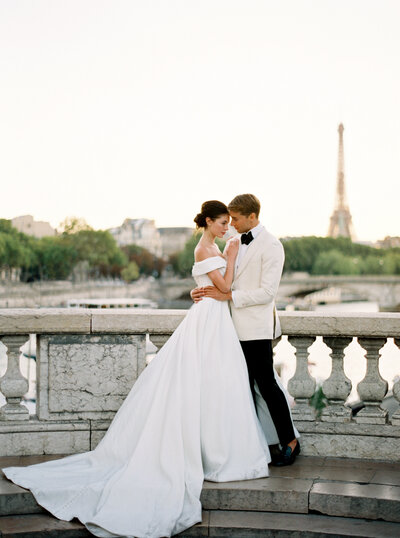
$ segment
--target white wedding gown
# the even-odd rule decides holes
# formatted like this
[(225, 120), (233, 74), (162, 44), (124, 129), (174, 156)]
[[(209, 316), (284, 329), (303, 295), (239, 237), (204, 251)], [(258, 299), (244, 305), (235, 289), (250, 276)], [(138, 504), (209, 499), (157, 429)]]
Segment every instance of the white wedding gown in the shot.
[[(245, 360), (230, 316), (228, 303), (206, 298), (191, 307), (183, 321), (138, 379), (116, 415), (104, 438), (94, 451), (27, 467), (12, 467), (4, 469), (5, 475), (16, 484), (31, 490), (38, 503), (60, 519), (69, 520), (76, 517), (95, 535), (101, 537), (115, 536), (157, 538), (174, 535), (201, 521), (200, 495), (204, 479), (218, 482), (250, 479), (268, 476), (269, 449), (256, 414), (249, 385)], [(207, 273), (215, 269), (225, 270), (226, 262), (222, 257), (217, 256), (194, 264), (193, 273), (198, 286), (212, 284)]]

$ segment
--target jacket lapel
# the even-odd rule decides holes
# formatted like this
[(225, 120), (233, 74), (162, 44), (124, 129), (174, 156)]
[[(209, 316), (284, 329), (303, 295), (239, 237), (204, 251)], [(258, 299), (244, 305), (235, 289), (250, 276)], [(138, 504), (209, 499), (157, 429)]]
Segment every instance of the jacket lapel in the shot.
[(253, 257), (257, 253), (258, 247), (262, 244), (263, 236), (265, 240), (265, 230), (262, 230), (257, 236), (249, 245), (244, 255), (240, 261), (237, 271), (234, 278), (236, 279), (243, 271)]

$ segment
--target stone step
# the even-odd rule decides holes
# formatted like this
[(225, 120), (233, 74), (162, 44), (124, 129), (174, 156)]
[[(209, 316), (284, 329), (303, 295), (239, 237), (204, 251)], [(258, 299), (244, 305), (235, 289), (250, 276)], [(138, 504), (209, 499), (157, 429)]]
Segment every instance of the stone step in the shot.
[(30, 515), (8, 516), (0, 517), (0, 534), (1, 538), (59, 538), (76, 538), (94, 536), (78, 521), (69, 522), (61, 521), (48, 514), (28, 514)]
[(324, 481), (278, 477), (280, 478), (271, 478), (227, 483), (204, 483), (201, 499), (203, 508), (207, 510), (238, 510), (268, 512), (279, 512), (302, 513), (317, 512), (325, 515), (361, 518), (394, 522), (400, 522), (400, 486), (383, 484), (364, 484), (335, 481)]
[(44, 509), (38, 505), (34, 497), (30, 491), (22, 488), (4, 479), (0, 481), (0, 517), (5, 516), (29, 514), (44, 512)]
[[(349, 537), (368, 538), (398, 538), (400, 534), (400, 524), (380, 521), (369, 521), (362, 519), (324, 516), (313, 514), (298, 514), (234, 511), (204, 511), (202, 523), (195, 526), (180, 534), (180, 538), (192, 538), (206, 536), (217, 538), (250, 538), (254, 537), (275, 538), (345, 538)], [(44, 514), (32, 514), (30, 515), (8, 516), (0, 517), (0, 537), (5, 538), (78, 538), (92, 536), (81, 523), (75, 520), (71, 522), (60, 521), (50, 515)]]
[(364, 484), (340, 482), (316, 482), (312, 487), (310, 491), (309, 506), (309, 510), (333, 516), (358, 517), (375, 520), (380, 519), (393, 522), (400, 522), (400, 487), (392, 485), (372, 484)]
[[(308, 497), (313, 481), (305, 479), (277, 478), (272, 477), (267, 479), (250, 480), (241, 482), (219, 483), (204, 482), (201, 499), (204, 510), (242, 510), (304, 513), (308, 513)], [(3, 478), (0, 482), (0, 516), (7, 516), (39, 513), (44, 511), (36, 502), (31, 492), (20, 487)]]
[(204, 482), (201, 498), (202, 505), (204, 510), (228, 510), (281, 512), (308, 513), (308, 500), (309, 492), (313, 484), (313, 480), (301, 478), (297, 479), (282, 477), (270, 477), (265, 479), (260, 479), (222, 483)]
[(203, 528), (194, 527), (183, 533), (182, 537), (208, 536), (216, 538), (249, 538), (253, 537), (274, 538), (344, 538), (348, 537), (371, 538), (400, 538), (400, 524), (380, 521), (369, 521), (362, 519), (334, 517), (311, 514), (299, 514), (277, 513), (236, 511), (211, 511), (206, 515), (208, 522), (203, 517)]
[[(208, 510), (279, 512), (306, 514), (310, 511), (332, 516), (353, 517), (396, 522), (400, 522), (400, 486), (376, 484), (364, 484), (326, 481), (316, 482), (301, 478), (271, 477), (267, 479), (250, 480), (241, 482), (219, 483), (204, 482), (201, 498), (203, 509)], [(0, 483), (0, 516), (8, 516), (40, 513), (44, 511), (37, 503), (30, 492), (4, 479)]]

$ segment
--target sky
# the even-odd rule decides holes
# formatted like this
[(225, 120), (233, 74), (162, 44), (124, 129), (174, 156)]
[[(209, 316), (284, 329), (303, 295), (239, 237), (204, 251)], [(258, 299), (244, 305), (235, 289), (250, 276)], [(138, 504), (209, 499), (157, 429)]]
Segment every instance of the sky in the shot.
[(126, 218), (151, 218), (160, 226), (190, 226), (203, 201), (217, 198), (227, 204), (235, 195), (248, 192), (256, 194), (262, 203), (261, 221), (276, 236), (326, 235), (335, 199), (339, 123), (344, 123), (344, 150), (347, 196), (357, 240), (371, 241), (400, 234), (399, 202), (400, 198), (400, 1), (394, 0), (54, 0), (0, 0), (0, 219), (28, 214), (57, 226), (68, 216), (82, 217), (97, 230), (117, 226)]

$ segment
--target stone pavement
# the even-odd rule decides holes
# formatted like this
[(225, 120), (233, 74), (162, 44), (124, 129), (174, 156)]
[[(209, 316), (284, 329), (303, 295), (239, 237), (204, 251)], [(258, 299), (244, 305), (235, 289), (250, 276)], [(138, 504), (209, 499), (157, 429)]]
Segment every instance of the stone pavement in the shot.
[[(400, 538), (400, 463), (348, 459), (299, 456), (293, 466), (279, 468), (270, 467), (270, 478), (228, 483), (215, 483), (205, 482), (202, 494), (203, 522), (181, 534), (185, 537), (204, 536), (241, 538), (257, 536), (261, 537), (311, 537), (315, 538), (356, 536), (367, 538), (390, 537)], [(37, 505), (30, 492), (10, 483), (1, 472), (0, 479), (0, 537), (34, 538), (47, 536), (62, 537), (77, 537), (90, 535), (78, 521), (62, 522), (52, 517)], [(0, 467), (31, 464), (54, 459), (60, 456), (0, 457)]]

